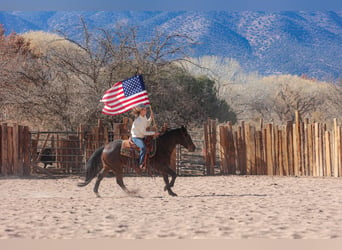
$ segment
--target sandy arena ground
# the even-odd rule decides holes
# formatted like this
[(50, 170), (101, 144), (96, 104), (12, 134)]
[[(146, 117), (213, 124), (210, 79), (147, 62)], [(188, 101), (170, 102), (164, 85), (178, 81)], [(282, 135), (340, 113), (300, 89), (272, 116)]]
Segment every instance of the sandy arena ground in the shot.
[(71, 177), (58, 179), (20, 178), (0, 178), (0, 239), (323, 239), (342, 238), (342, 178), (244, 176), (217, 176), (213, 177), (178, 177), (173, 191), (179, 195), (173, 198), (163, 191), (164, 184), (161, 177), (125, 177), (124, 181), (130, 190), (136, 190), (140, 196), (131, 197), (125, 194), (115, 182), (115, 178), (104, 178), (100, 187), (101, 198), (97, 198), (92, 191), (95, 181), (84, 187), (77, 187), (80, 177)]

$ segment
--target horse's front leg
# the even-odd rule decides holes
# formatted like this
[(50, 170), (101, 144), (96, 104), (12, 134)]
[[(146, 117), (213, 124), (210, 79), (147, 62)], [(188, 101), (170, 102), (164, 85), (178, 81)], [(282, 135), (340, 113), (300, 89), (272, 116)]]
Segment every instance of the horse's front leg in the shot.
[(170, 188), (173, 187), (177, 176), (178, 175), (174, 172), (175, 171), (170, 168), (168, 169), (169, 173), (167, 174), (171, 175), (172, 179), (171, 177)]
[(129, 195), (133, 196), (137, 195), (137, 191), (132, 191), (128, 189), (127, 188), (123, 181), (123, 170), (121, 169), (115, 172), (116, 179), (116, 183), (120, 186), (123, 191)]
[(116, 183), (120, 186), (123, 191), (129, 194), (130, 192), (126, 187), (123, 181), (123, 175), (121, 174), (116, 173)]
[[(164, 181), (166, 185), (165, 184), (164, 191), (166, 191), (167, 190), (169, 195), (173, 196), (177, 196), (177, 194), (172, 191), (171, 188), (172, 186), (171, 185), (172, 181), (170, 184), (168, 177), (168, 173), (166, 172), (164, 172), (162, 173)], [(174, 180), (172, 178), (172, 180), (174, 184)]]

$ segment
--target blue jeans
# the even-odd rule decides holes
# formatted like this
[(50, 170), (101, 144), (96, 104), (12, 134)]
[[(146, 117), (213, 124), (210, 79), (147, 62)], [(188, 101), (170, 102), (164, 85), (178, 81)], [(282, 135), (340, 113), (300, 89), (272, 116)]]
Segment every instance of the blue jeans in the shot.
[(146, 153), (146, 146), (143, 139), (141, 138), (133, 137), (132, 140), (140, 149), (139, 165), (143, 164), (145, 155)]

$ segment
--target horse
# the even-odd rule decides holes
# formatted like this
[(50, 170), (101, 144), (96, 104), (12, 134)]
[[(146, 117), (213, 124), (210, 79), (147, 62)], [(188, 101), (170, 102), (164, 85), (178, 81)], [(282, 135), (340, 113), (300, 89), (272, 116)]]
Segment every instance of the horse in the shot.
[[(54, 152), (53, 153), (53, 149), (48, 147), (49, 148), (44, 148), (42, 152), (41, 152), (41, 155), (39, 161), (43, 163), (45, 169), (47, 166), (48, 165), (53, 165), (53, 164), (56, 160), (56, 156)], [(37, 152), (37, 156), (38, 154), (39, 156), (40, 152)]]
[[(110, 170), (114, 173), (116, 178), (116, 182), (124, 192), (130, 195), (134, 193), (127, 189), (123, 181), (123, 170), (128, 164), (131, 159), (127, 156), (123, 156), (120, 152), (123, 140), (116, 140), (100, 147), (94, 152), (86, 163), (85, 176), (85, 181), (77, 185), (81, 187), (88, 185), (97, 174), (97, 179), (93, 191), (99, 197), (98, 189), (101, 181), (107, 174)], [(185, 147), (190, 152), (194, 152), (196, 148), (187, 130), (183, 125), (180, 128), (170, 129), (156, 138), (156, 150), (155, 154), (148, 162), (149, 166), (161, 174), (165, 183), (164, 191), (168, 191), (168, 194), (172, 196), (177, 196), (177, 194), (173, 192), (171, 188), (174, 186), (177, 175), (174, 170), (170, 168), (171, 155), (177, 144), (179, 144)], [(99, 170), (97, 166), (101, 159), (102, 167)], [(171, 181), (169, 181), (169, 174), (171, 177)]]

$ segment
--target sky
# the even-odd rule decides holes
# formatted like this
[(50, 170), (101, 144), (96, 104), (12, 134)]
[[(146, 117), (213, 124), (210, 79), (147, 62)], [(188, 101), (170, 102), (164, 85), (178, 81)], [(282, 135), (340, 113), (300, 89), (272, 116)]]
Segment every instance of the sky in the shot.
[(98, 11), (102, 10), (113, 11), (129, 10), (142, 11), (148, 11), (163, 10), (167, 11), (178, 10), (198, 10), (202, 11), (209, 10), (219, 10), (236, 11), (251, 10), (255, 11), (259, 10), (270, 11), (297, 10), (304, 10), (308, 11), (313, 10), (342, 10), (342, 0), (0, 0), (0, 11), (14, 11), (12, 10), (29, 11), (56, 10), (69, 10)]

